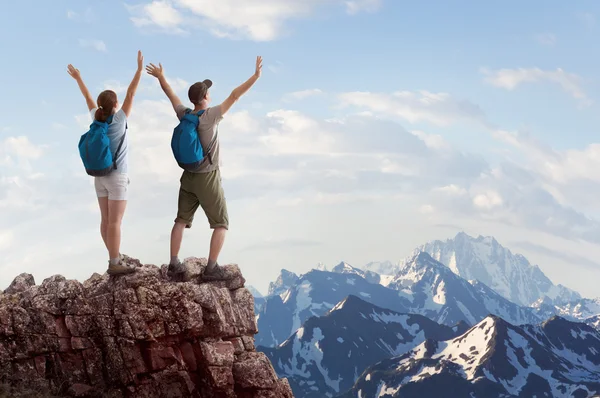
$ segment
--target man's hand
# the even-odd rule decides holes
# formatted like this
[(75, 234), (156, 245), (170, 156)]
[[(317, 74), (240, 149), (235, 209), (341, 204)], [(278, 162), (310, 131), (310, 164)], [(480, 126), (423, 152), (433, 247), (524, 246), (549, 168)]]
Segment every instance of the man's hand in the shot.
[(141, 51), (138, 51), (137, 60), (138, 67), (138, 71), (142, 71), (143, 69), (143, 63), (144, 59)]
[(261, 76), (262, 66), (262, 56), (257, 56), (256, 62), (256, 66), (255, 75), (257, 78)]
[(150, 63), (150, 65), (147, 65), (146, 68), (147, 73), (159, 79), (163, 76), (163, 68), (161, 63), (159, 63), (159, 67), (155, 66), (154, 64)]
[(69, 64), (68, 67), (68, 71), (69, 75), (73, 77), (75, 80), (79, 80), (81, 78), (79, 70), (74, 67), (73, 65)]

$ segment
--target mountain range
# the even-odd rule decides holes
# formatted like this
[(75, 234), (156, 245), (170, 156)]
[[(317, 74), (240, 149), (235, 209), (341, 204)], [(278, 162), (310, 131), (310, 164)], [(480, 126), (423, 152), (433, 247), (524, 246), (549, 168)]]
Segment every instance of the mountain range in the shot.
[(571, 322), (559, 317), (554, 317), (539, 325), (515, 326), (498, 317), (489, 316), (460, 336), (443, 341), (429, 339), (405, 354), (382, 361), (364, 371), (351, 390), (339, 397), (346, 398), (371, 397), (407, 398), (436, 397), (502, 398), (523, 397), (591, 397), (600, 393), (600, 331), (584, 324)]
[(465, 331), (467, 327), (465, 324), (456, 325), (454, 329), (448, 326), (440, 325), (421, 315), (403, 314), (373, 305), (351, 294), (336, 305), (323, 316), (310, 318), (284, 342), (275, 348), (259, 347), (257, 349), (266, 353), (273, 364), (278, 375), (286, 377), (298, 397), (332, 397), (351, 388), (357, 378), (367, 367), (384, 359), (402, 354), (428, 339), (449, 339)]
[(546, 296), (559, 304), (581, 299), (578, 293), (561, 285), (554, 285), (550, 279), (545, 275), (537, 265), (531, 265), (523, 255), (513, 253), (499, 244), (495, 238), (479, 236), (474, 238), (461, 231), (454, 238), (444, 241), (436, 240), (425, 244), (415, 249), (409, 258), (420, 252), (426, 252), (438, 261), (444, 264), (456, 274), (468, 280), (477, 280), (485, 284), (510, 301), (523, 306), (527, 306)]
[[(460, 232), (452, 240), (427, 242), (397, 264), (388, 261), (372, 262), (359, 268), (342, 261), (328, 271), (323, 265), (299, 275), (285, 269), (274, 283), (270, 283), (268, 296), (255, 298), (256, 317), (259, 331), (255, 343), (271, 360), (279, 376), (288, 378), (297, 398), (327, 397), (378, 397), (446, 396), (436, 389), (445, 382), (468, 397), (484, 397), (482, 390), (499, 397), (530, 396), (533, 391), (544, 391), (551, 395), (539, 396), (590, 397), (596, 386), (593, 381), (600, 365), (595, 350), (597, 329), (600, 325), (600, 299), (588, 299), (561, 285), (556, 285), (524, 257), (503, 247), (492, 237), (472, 237)], [(452, 355), (443, 347), (458, 336), (476, 332), (477, 328), (488, 330), (495, 338), (469, 346), (467, 351)], [(401, 359), (423, 346), (430, 350), (404, 360), (423, 365), (404, 371), (398, 368)], [(582, 352), (584, 345), (566, 341), (584, 335), (583, 341), (592, 343), (590, 353)], [(470, 356), (468, 363), (455, 362), (456, 357)], [(568, 356), (567, 362), (555, 362), (561, 353)], [(470, 378), (471, 371), (485, 374), (486, 381), (479, 376)], [(585, 357), (588, 373), (579, 372)], [(532, 336), (538, 336), (537, 346), (532, 346)], [(450, 351), (464, 350), (461, 344)], [(485, 358), (476, 355), (485, 350)], [(511, 354), (516, 349), (516, 363)]]

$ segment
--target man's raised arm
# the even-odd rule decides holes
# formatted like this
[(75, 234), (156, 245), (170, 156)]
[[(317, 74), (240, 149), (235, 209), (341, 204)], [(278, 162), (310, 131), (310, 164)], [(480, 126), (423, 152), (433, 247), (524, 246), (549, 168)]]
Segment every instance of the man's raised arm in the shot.
[(151, 63), (150, 65), (146, 66), (147, 73), (157, 78), (159, 82), (162, 89), (169, 99), (175, 111), (177, 111), (178, 106), (182, 105), (181, 101), (168, 83), (165, 77), (163, 72), (163, 68), (160, 62), (158, 67)]
[(238, 87), (233, 90), (229, 96), (220, 106), (221, 110), (221, 114), (224, 115), (231, 107), (234, 103), (238, 101), (240, 97), (246, 93), (255, 83), (259, 79), (261, 75), (262, 67), (262, 57), (258, 56), (256, 60), (256, 67), (255, 72), (248, 80)]

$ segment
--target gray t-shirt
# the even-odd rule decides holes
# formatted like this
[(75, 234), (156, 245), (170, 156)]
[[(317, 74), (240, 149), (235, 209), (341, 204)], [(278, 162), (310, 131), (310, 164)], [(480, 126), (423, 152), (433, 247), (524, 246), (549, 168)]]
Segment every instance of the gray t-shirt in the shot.
[[(197, 129), (199, 134), (201, 144), (202, 144), (204, 151), (207, 151), (213, 138), (217, 131), (218, 124), (223, 118), (220, 105), (207, 108), (200, 117), (199, 124)], [(217, 138), (211, 151), (212, 165), (207, 158), (201, 165), (197, 173), (204, 173), (213, 171), (219, 168), (220, 163), (220, 159), (219, 155), (220, 151), (219, 138)], [(179, 105), (176, 109), (176, 113), (179, 120), (181, 120), (185, 114), (186, 110), (194, 111), (184, 105)]]
[[(128, 138), (126, 132), (127, 117), (124, 111), (121, 109), (113, 115), (113, 120), (109, 125), (107, 134), (109, 138), (111, 151), (114, 160), (115, 153), (123, 137), (125, 137), (122, 145), (116, 160), (117, 170), (112, 172), (127, 173), (128, 171)], [(95, 120), (95, 115), (97, 108), (93, 108), (90, 112), (92, 120)]]

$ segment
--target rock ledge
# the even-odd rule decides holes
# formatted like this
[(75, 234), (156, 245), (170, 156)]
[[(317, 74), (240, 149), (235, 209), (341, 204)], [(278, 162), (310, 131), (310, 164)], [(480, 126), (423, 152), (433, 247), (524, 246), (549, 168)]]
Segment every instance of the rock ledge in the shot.
[(57, 396), (122, 398), (187, 397), (293, 398), (287, 379), (279, 379), (267, 357), (254, 349), (254, 336), (257, 332), (254, 310), (254, 298), (244, 286), (245, 281), (237, 265), (225, 266), (231, 277), (227, 282), (199, 283), (198, 278), (206, 264), (206, 259), (191, 258), (184, 260), (189, 270), (179, 282), (170, 281), (166, 275), (166, 266), (144, 265), (133, 259), (139, 266), (137, 273), (123, 276), (94, 275), (83, 283), (56, 274), (37, 285), (30, 274), (20, 274), (0, 297), (0, 382), (17, 389), (32, 389)]

